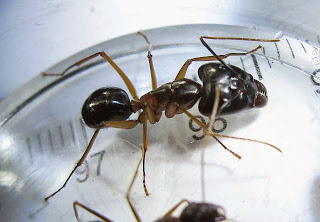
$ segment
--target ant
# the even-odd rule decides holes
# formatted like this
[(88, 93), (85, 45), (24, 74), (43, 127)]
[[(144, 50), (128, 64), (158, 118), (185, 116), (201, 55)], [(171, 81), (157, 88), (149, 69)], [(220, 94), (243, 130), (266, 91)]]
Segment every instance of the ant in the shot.
[[(214, 55), (188, 59), (181, 68), (173, 81), (158, 87), (156, 77), (151, 51), (152, 46), (146, 35), (141, 32), (136, 33), (143, 37), (148, 45), (148, 52), (147, 56), (149, 65), (152, 83), (152, 90), (139, 98), (136, 93), (136, 89), (127, 76), (120, 68), (104, 51), (98, 52), (83, 59), (66, 68), (61, 74), (51, 73), (42, 73), (43, 76), (63, 76), (71, 69), (80, 65), (96, 57), (100, 56), (108, 62), (120, 76), (126, 85), (133, 99), (130, 101), (128, 94), (122, 89), (115, 87), (106, 87), (98, 89), (89, 96), (84, 103), (82, 109), (82, 118), (86, 125), (96, 129), (87, 146), (85, 151), (76, 165), (69, 175), (64, 184), (56, 191), (43, 199), (46, 201), (52, 197), (65, 187), (70, 178), (75, 171), (84, 161), (92, 147), (99, 132), (102, 128), (109, 127), (125, 129), (132, 129), (140, 123), (143, 129), (142, 159), (143, 177), (143, 185), (146, 196), (149, 195), (145, 180), (145, 160), (147, 149), (147, 120), (153, 125), (160, 120), (163, 110), (167, 118), (171, 118), (178, 114), (184, 113), (204, 130), (208, 132), (208, 127), (187, 111), (199, 100), (199, 110), (201, 114), (209, 117), (212, 112), (213, 103), (215, 94), (215, 86), (219, 86), (221, 98), (217, 115), (234, 113), (255, 107), (259, 108), (265, 106), (268, 100), (266, 87), (260, 82), (254, 79), (252, 75), (241, 69), (235, 66), (226, 64), (223, 59), (232, 56), (243, 56), (254, 52), (261, 48), (260, 45), (251, 51), (242, 53), (230, 53), (222, 55), (217, 55), (204, 40), (207, 39), (241, 40), (267, 42), (277, 42), (278, 40), (243, 38), (201, 36), (199, 41)], [(241, 160), (241, 156), (226, 147), (217, 137), (227, 138), (250, 141), (265, 144), (281, 152), (283, 152), (275, 146), (265, 142), (252, 139), (216, 134), (211, 131), (210, 136), (214, 138), (221, 146), (237, 158)], [(188, 68), (191, 63), (195, 61), (216, 61), (217, 59), (219, 62), (206, 63), (199, 68), (198, 73), (203, 85), (185, 77)], [(128, 120), (129, 116), (142, 109), (137, 120)]]
[[(201, 176), (202, 202), (198, 203), (194, 202), (191, 202), (186, 199), (184, 199), (179, 202), (173, 207), (161, 218), (156, 220), (155, 222), (226, 222), (231, 221), (226, 218), (226, 212), (224, 208), (216, 204), (208, 203), (204, 201), (205, 197), (204, 192), (205, 189), (204, 184), (204, 169), (205, 168), (201, 167)], [(136, 179), (139, 168), (143, 158), (142, 156), (137, 166), (133, 177), (126, 193), (126, 198), (132, 212), (137, 222), (141, 222), (141, 218), (131, 202), (130, 197), (130, 193), (133, 185)], [(80, 207), (106, 222), (111, 222), (111, 220), (106, 217), (98, 212), (88, 207), (77, 201), (73, 203), (74, 214), (78, 222), (81, 222), (78, 212), (77, 208)], [(217, 112), (220, 94), (220, 90), (217, 85), (215, 88), (215, 99), (210, 119), (209, 126), (213, 125)], [(175, 210), (184, 203), (188, 204), (183, 210), (178, 218), (173, 216), (172, 215)], [(201, 166), (205, 165), (204, 164), (204, 149), (206, 145), (206, 141), (202, 144), (201, 157)], [(208, 131), (204, 131), (205, 138), (212, 132), (210, 127)], [(143, 149), (143, 147), (140, 148)]]

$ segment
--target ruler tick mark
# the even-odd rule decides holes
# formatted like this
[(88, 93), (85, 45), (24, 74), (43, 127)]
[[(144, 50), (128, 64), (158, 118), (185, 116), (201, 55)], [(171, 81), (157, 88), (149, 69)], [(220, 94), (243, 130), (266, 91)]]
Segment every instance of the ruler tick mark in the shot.
[(30, 161), (32, 166), (33, 163), (33, 156), (31, 143), (31, 139), (29, 138), (27, 138), (26, 141), (28, 149)]
[(38, 144), (41, 155), (43, 152), (42, 144), (40, 132), (39, 134), (38, 132), (37, 136)]
[(63, 148), (65, 145), (63, 134), (62, 127), (60, 124), (59, 129), (59, 133), (62, 146)]
[(84, 123), (83, 122), (81, 118), (79, 119), (80, 121), (82, 132), (86, 145), (88, 144), (88, 138)]
[(240, 59), (242, 66), (243, 70), (246, 71), (242, 57), (240, 57)]
[(269, 60), (266, 55), (265, 48), (264, 47), (262, 48), (264, 56), (267, 61), (270, 68), (272, 68), (271, 64)]
[(277, 54), (278, 58), (281, 63), (282, 65), (283, 63), (281, 59), (280, 53), (277, 43), (274, 43), (277, 51)]
[(261, 71), (256, 58), (255, 55), (251, 54), (252, 59), (257, 73), (259, 80), (262, 80), (263, 78), (262, 73), (261, 75)]
[(305, 53), (307, 53), (307, 52), (302, 42), (299, 41)]
[(54, 151), (54, 147), (53, 143), (51, 130), (49, 128), (48, 132), (48, 136), (49, 142), (51, 149), (51, 151)]
[(289, 47), (293, 58), (295, 59), (295, 56), (292, 48), (289, 41), (288, 40), (287, 38), (286, 41)]
[(69, 125), (71, 132), (73, 144), (74, 143), (76, 142), (75, 138), (75, 134), (73, 125), (71, 121), (70, 120)]

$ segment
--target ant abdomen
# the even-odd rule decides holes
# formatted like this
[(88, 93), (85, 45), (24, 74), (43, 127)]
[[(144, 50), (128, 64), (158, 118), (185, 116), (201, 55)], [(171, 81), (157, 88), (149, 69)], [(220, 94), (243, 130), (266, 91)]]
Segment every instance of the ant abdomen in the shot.
[(82, 109), (82, 117), (84, 121), (88, 126), (93, 128), (97, 128), (105, 121), (117, 121), (126, 120), (132, 113), (129, 97), (125, 91), (119, 88), (115, 87), (105, 87), (97, 90), (92, 93), (87, 99), (84, 103)]

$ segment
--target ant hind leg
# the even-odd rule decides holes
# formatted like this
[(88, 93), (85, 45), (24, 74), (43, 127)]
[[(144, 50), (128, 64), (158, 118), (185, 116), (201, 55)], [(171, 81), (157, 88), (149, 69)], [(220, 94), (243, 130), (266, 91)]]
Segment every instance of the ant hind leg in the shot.
[(127, 120), (125, 121), (107, 121), (102, 124), (101, 125), (100, 127), (96, 129), (87, 146), (85, 151), (78, 162), (69, 175), (65, 182), (60, 188), (50, 195), (44, 198), (45, 201), (47, 201), (52, 197), (62, 190), (66, 185), (73, 174), (79, 166), (83, 163), (90, 151), (99, 133), (100, 129), (101, 129), (104, 127), (109, 127), (126, 129), (130, 129), (135, 127), (139, 122), (138, 120)]
[(137, 95), (136, 90), (134, 86), (131, 82), (129, 78), (127, 76), (113, 60), (103, 51), (95, 53), (94, 54), (87, 57), (73, 64), (68, 67), (61, 73), (47, 73), (43, 72), (42, 75), (43, 76), (62, 76), (66, 74), (69, 70), (75, 67), (77, 67), (88, 61), (93, 59), (97, 57), (98, 56), (100, 56), (106, 60), (114, 69), (119, 75), (122, 79), (126, 85), (130, 93), (134, 100), (139, 101), (139, 99)]
[(74, 213), (76, 218), (78, 222), (81, 222), (81, 220), (80, 220), (78, 212), (77, 207), (80, 207), (84, 209), (97, 217), (101, 219), (105, 222), (112, 222), (111, 220), (94, 210), (84, 205), (77, 201), (76, 200), (73, 204)]

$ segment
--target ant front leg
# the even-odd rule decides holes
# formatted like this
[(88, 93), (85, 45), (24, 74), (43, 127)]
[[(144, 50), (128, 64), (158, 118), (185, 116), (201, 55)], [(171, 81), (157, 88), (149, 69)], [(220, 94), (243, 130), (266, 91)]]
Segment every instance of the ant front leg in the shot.
[(249, 38), (227, 37), (217, 37), (205, 36), (201, 36), (200, 39), (201, 43), (215, 56), (195, 57), (197, 58), (188, 59), (181, 68), (176, 77), (175, 80), (177, 80), (185, 77), (186, 73), (187, 70), (191, 63), (195, 61), (214, 61), (219, 60), (222, 64), (226, 64), (222, 60), (228, 58), (226, 57), (235, 56), (244, 56), (254, 52), (263, 47), (260, 45), (254, 49), (250, 51), (243, 53), (230, 53), (223, 55), (218, 55), (215, 53), (213, 51), (207, 44), (204, 39), (223, 40), (237, 40), (248, 41), (269, 42), (279, 42), (280, 40), (273, 39), (269, 39)]
[(249, 41), (266, 42), (278, 42), (281, 40), (275, 39), (269, 39), (253, 38), (237, 37), (222, 37), (206, 36), (202, 36), (201, 35), (200, 40), (203, 39), (221, 40), (232, 40)]
[(231, 136), (227, 135), (214, 133), (210, 132), (207, 126), (200, 121), (193, 115), (185, 109), (181, 107), (178, 108), (184, 113), (198, 125), (207, 132), (207, 134), (214, 138), (219, 144), (223, 146), (223, 148), (239, 159), (241, 159), (241, 156), (240, 156), (231, 150), (226, 147), (221, 141), (216, 138), (219, 137), (224, 138), (235, 139), (240, 140), (253, 142), (263, 144), (269, 146), (274, 149), (282, 153), (282, 150), (276, 146), (274, 145), (263, 141), (252, 139), (240, 137)]
[[(214, 138), (219, 144), (223, 146), (223, 148), (239, 159), (241, 159), (241, 156), (231, 150), (224, 145), (217, 137), (227, 138), (240, 140), (253, 142), (263, 144), (269, 146), (274, 149), (275, 149), (280, 152), (282, 152), (281, 149), (269, 143), (262, 141), (253, 139), (238, 137), (221, 134), (213, 133), (211, 129), (213, 124), (215, 120), (215, 115), (216, 117), (219, 102), (219, 98), (216, 96), (215, 98), (213, 109), (209, 125), (209, 127), (204, 124), (200, 121), (193, 115), (184, 108), (183, 107), (179, 107), (180, 110), (184, 113), (198, 125), (203, 129), (205, 137), (207, 135), (208, 135)], [(220, 91), (218, 86), (217, 85), (215, 89), (216, 91), (216, 95), (217, 95), (218, 93), (218, 96)]]
[(83, 163), (90, 151), (96, 139), (101, 128), (105, 127), (109, 127), (125, 129), (130, 129), (135, 127), (139, 122), (138, 120), (129, 120), (125, 121), (111, 121), (103, 122), (100, 127), (96, 129), (88, 145), (87, 146), (85, 151), (76, 165), (69, 175), (65, 182), (60, 188), (50, 195), (44, 198), (45, 201), (47, 201), (52, 197), (62, 190), (66, 185), (73, 174), (79, 166)]

